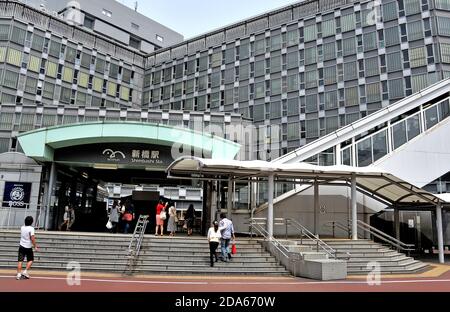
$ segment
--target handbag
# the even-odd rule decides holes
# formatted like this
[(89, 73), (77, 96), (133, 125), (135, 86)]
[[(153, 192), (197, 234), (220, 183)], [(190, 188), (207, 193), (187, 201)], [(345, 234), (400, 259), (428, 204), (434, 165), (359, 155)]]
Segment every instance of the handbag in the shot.
[(165, 211), (163, 209), (160, 213), (160, 219), (162, 220), (166, 220), (167, 216)]
[(133, 215), (130, 213), (128, 212), (123, 215), (123, 219), (124, 221), (128, 221), (129, 222), (133, 220)]
[(108, 229), (112, 229), (113, 226), (111, 221), (109, 219), (106, 225), (107, 230)]
[(235, 242), (234, 244), (233, 242), (231, 250), (231, 254), (233, 254), (233, 255), (237, 253), (237, 250)]

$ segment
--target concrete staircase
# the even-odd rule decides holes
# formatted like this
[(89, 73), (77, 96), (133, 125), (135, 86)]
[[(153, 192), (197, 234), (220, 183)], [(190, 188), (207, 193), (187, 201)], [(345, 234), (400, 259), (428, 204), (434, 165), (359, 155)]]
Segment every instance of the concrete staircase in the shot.
[[(256, 241), (241, 237), (237, 241), (237, 253), (230, 262), (224, 263), (219, 260), (214, 267), (210, 267), (208, 244), (205, 237), (156, 237), (152, 235), (146, 235), (143, 242), (141, 251), (133, 273), (142, 274), (176, 274), (180, 275), (203, 274), (250, 275), (264, 275), (285, 276), (291, 274), (282, 266)], [(69, 261), (76, 261), (80, 263), (82, 271), (89, 271), (119, 273), (123, 273), (127, 262), (126, 253), (131, 235), (53, 232), (36, 232), (37, 242), (40, 249), (35, 255), (34, 269), (51, 270), (66, 270)], [(20, 233), (16, 231), (0, 231), (0, 268), (8, 268), (12, 269), (16, 267), (18, 244)]]
[[(373, 269), (373, 267), (368, 267), (368, 263), (373, 262), (377, 262), (380, 266), (381, 273), (386, 274), (412, 274), (425, 271), (429, 267), (428, 264), (423, 263), (403, 254), (373, 241), (364, 239), (355, 241), (338, 239), (323, 239), (323, 241), (338, 252), (338, 258), (345, 258), (349, 252), (351, 258), (347, 260), (347, 273), (350, 275), (360, 275), (370, 273)], [(309, 240), (303, 240), (302, 245), (311, 246), (315, 243)]]

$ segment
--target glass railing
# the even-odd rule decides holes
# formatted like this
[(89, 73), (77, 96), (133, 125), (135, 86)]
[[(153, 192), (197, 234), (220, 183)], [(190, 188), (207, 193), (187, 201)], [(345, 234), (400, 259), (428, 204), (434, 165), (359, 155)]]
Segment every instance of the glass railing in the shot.
[(432, 128), (445, 119), (450, 116), (450, 102), (448, 98), (421, 110), (403, 119), (391, 124), (380, 130), (362, 138), (341, 150), (341, 164), (352, 166), (355, 164), (359, 167), (367, 166), (381, 159), (391, 152), (399, 148), (424, 132)]

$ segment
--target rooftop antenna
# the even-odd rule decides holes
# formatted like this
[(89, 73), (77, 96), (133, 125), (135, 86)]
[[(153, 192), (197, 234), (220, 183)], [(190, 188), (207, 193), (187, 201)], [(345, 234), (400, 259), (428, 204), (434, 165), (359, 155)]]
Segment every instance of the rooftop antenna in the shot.
[(134, 4), (135, 11), (137, 12), (138, 8), (138, 1), (135, 1)]

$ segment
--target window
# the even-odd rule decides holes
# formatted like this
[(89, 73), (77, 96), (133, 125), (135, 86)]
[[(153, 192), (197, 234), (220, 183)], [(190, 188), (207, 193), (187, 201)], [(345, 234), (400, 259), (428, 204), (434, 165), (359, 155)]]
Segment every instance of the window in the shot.
[(109, 77), (112, 78), (117, 79), (118, 74), (119, 70), (119, 65), (112, 63), (110, 65), (109, 73)]
[(73, 75), (73, 69), (68, 67), (65, 67), (63, 71), (63, 81), (70, 83), (72, 83)]
[(19, 74), (16, 72), (7, 70), (5, 71), (4, 80), (4, 86), (15, 89), (16, 87), (17, 89), (17, 85)]
[(112, 17), (112, 12), (108, 10), (104, 9), (102, 10), (102, 14), (108, 17)]
[(351, 14), (342, 15), (341, 18), (341, 28), (342, 32), (346, 32), (355, 29), (355, 14), (353, 13), (349, 13)]
[(255, 83), (255, 99), (260, 98), (264, 98), (265, 96), (265, 81), (263, 81), (261, 82)]
[(336, 29), (336, 25), (334, 17), (334, 15), (332, 15), (332, 19), (322, 21), (322, 37), (325, 37), (335, 35)]
[(22, 52), (11, 48), (9, 48), (8, 52), (7, 63), (20, 67), (22, 58)]
[(378, 75), (379, 73), (379, 67), (378, 56), (374, 57), (368, 58), (365, 59), (365, 75), (367, 76), (371, 76)]
[(299, 114), (298, 99), (296, 96), (295, 98), (291, 98), (287, 100), (287, 112), (288, 116), (298, 115)]
[(311, 113), (316, 112), (318, 111), (317, 98), (317, 94), (310, 94), (312, 95), (307, 95), (305, 98), (305, 107), (306, 113)]
[(11, 39), (11, 41), (20, 45), (24, 45), (26, 37), (26, 30), (19, 28), (14, 26), (13, 29)]
[(156, 35), (156, 40), (160, 42), (164, 42), (164, 38), (162, 36), (158, 35)]
[(401, 78), (399, 79), (390, 80), (388, 81), (389, 91), (389, 98), (392, 99), (404, 97), (404, 90), (403, 79)]
[(40, 68), (40, 65), (41, 59), (35, 56), (31, 55), (30, 58), (28, 65), (28, 70), (35, 72), (39, 72)]
[(305, 48), (305, 65), (314, 64), (317, 62), (317, 56), (316, 47)]
[(94, 77), (93, 81), (93, 85), (92, 89), (97, 92), (100, 92), (101, 94), (103, 87), (103, 79), (96, 77)]
[(129, 46), (138, 50), (140, 50), (141, 46), (141, 40), (138, 38), (131, 36), (130, 37), (129, 42)]
[(300, 122), (295, 122), (293, 123), (289, 123), (287, 126), (287, 139), (290, 140), (296, 140), (300, 138), (299, 123)]
[(81, 72), (79, 73), (78, 84), (80, 86), (86, 88), (88, 87), (89, 77), (89, 75), (83, 72)]
[(417, 48), (411, 48), (409, 51), (409, 56), (411, 68), (423, 66), (427, 65), (427, 60), (425, 47), (419, 47)]
[(25, 92), (32, 94), (36, 94), (37, 86), (37, 84), (38, 80), (34, 78), (30, 77), (27, 77), (26, 83), (25, 86)]
[(334, 65), (330, 66), (323, 69), (324, 77), (324, 84), (327, 85), (333, 84), (337, 82), (336, 79), (336, 66)]
[(391, 2), (383, 4), (383, 20), (386, 21), (398, 19), (397, 4), (396, 0), (395, 2)]
[[(298, 52), (296, 51), (292, 52), (287, 54), (287, 69), (297, 68), (298, 66)], [(255, 64), (255, 76), (256, 74), (256, 62)]]
[(272, 56), (270, 60), (270, 72), (273, 73), (281, 71), (281, 56), (279, 55), (277, 56)]
[(333, 109), (338, 107), (338, 103), (337, 92), (336, 90), (331, 90), (333, 91), (328, 91), (324, 93), (325, 110), (326, 109)]
[(305, 88), (312, 88), (317, 87), (317, 70), (312, 70), (310, 71), (306, 71), (305, 74)]
[(72, 92), (71, 89), (63, 87), (61, 89), (60, 97), (60, 101), (64, 103), (70, 103), (71, 96)]
[(450, 18), (446, 17), (443, 17), (439, 16), (438, 18), (437, 16), (438, 32), (441, 35), (450, 36)]
[(345, 88), (345, 104), (346, 106), (350, 106), (359, 105), (359, 102), (358, 87), (357, 86), (353, 87)]
[(366, 84), (366, 98), (368, 103), (375, 102), (377, 102), (381, 100), (380, 84), (377, 82), (376, 83)]
[(448, 0), (435, 0), (435, 5), (437, 9), (450, 10), (450, 2), (449, 4)]
[(32, 48), (31, 46), (31, 48), (40, 52), (42, 52), (44, 43), (44, 37), (36, 34), (33, 34)]
[(324, 61), (331, 60), (335, 59), (336, 57), (335, 41), (332, 42), (323, 44), (323, 55)]
[(106, 63), (104, 59), (100, 58), (97, 56), (96, 60), (96, 64), (95, 71), (99, 73), (104, 74)]
[(9, 38), (10, 26), (8, 25), (0, 25), (0, 40), (3, 41), (7, 41)]
[(84, 22), (85, 23), (83, 23), (85, 27), (90, 29), (94, 29), (95, 23), (95, 18), (87, 15), (85, 15)]
[(350, 80), (357, 79), (357, 62), (355, 61), (351, 62), (344, 63), (344, 79), (345, 81)]
[(421, 19), (420, 21), (412, 22), (407, 24), (408, 36), (408, 40), (411, 41), (417, 40), (423, 38), (423, 27)]
[(125, 101), (129, 101), (130, 91), (131, 90), (127, 87), (121, 86), (120, 91), (121, 89), (120, 98)]
[(271, 51), (277, 50), (281, 49), (282, 45), (282, 39), (281, 34), (277, 34), (279, 35), (273, 35), (270, 40), (271, 40)]
[(363, 35), (364, 49), (364, 51), (367, 51), (372, 50), (377, 48), (377, 33), (375, 32), (371, 32)]
[(271, 95), (274, 95), (281, 94), (281, 79), (279, 78), (277, 79), (272, 79), (271, 82)]
[(56, 58), (59, 58), (61, 51), (61, 43), (59, 43), (55, 41), (52, 40), (50, 44), (50, 48), (48, 54)]
[(54, 95), (54, 93), (55, 85), (49, 82), (45, 82), (43, 90), (43, 96), (44, 98), (53, 99)]
[(314, 120), (306, 120), (306, 125), (305, 123), (306, 131), (306, 138), (314, 138), (318, 137), (319, 133), (318, 120), (316, 119), (312, 119)]
[(418, 13), (420, 13), (421, 9), (421, 0), (403, 0), (404, 4), (405, 10), (406, 15), (410, 15)]
[(441, 61), (444, 63), (450, 63), (450, 44), (448, 44), (440, 43), (441, 57)]
[(343, 52), (343, 56), (347, 56), (349, 55), (356, 54), (356, 42), (354, 37), (352, 37), (342, 40)]
[(396, 52), (388, 54), (386, 56), (387, 71), (390, 72), (398, 71), (403, 69), (401, 56), (401, 52), (399, 51), (400, 52)]
[(304, 41), (306, 42), (314, 40), (316, 40), (316, 24), (312, 24), (314, 25), (305, 26), (304, 29)]
[(287, 32), (287, 46), (290, 46), (298, 44), (299, 40), (298, 31), (296, 28), (295, 30), (291, 30)]
[(289, 75), (287, 78), (287, 91), (289, 92), (293, 91), (297, 91), (299, 90), (298, 81), (298, 74), (293, 74), (295, 75)]
[(387, 47), (395, 45), (400, 44), (399, 30), (397, 26), (393, 26), (395, 27), (386, 28), (385, 31), (385, 46)]

